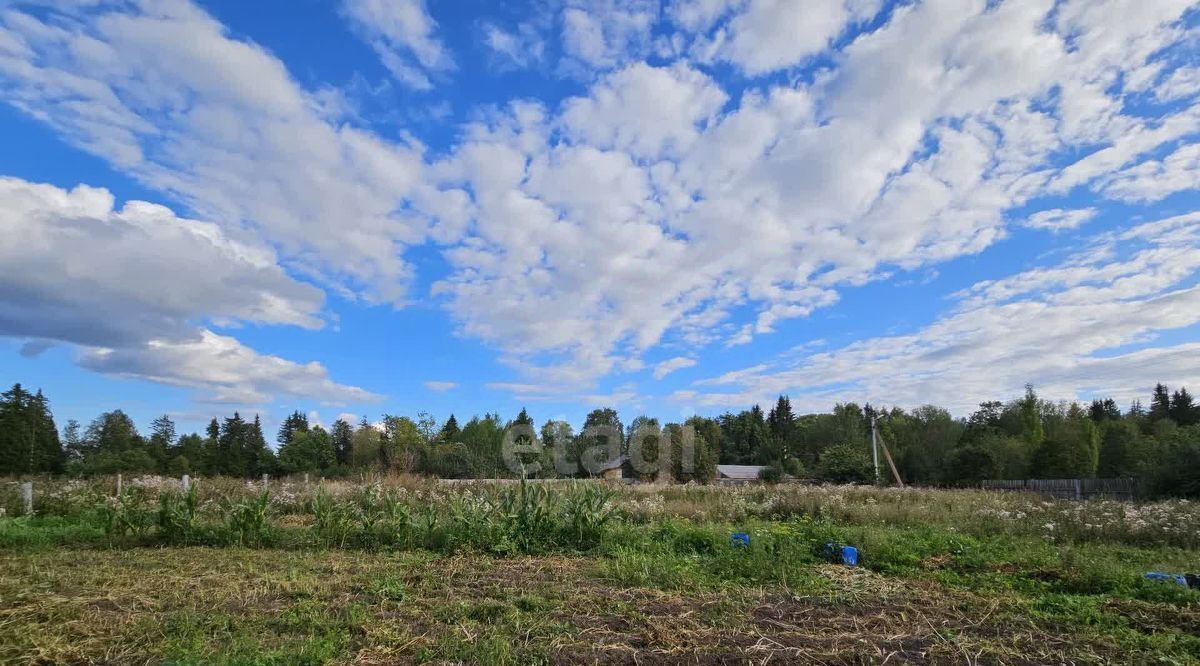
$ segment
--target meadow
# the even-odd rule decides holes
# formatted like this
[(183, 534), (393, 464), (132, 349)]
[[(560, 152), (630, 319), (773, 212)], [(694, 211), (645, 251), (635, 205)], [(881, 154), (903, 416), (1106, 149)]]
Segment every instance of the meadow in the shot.
[[(3, 663), (764, 663), (1200, 663), (1200, 591), (1143, 578), (1146, 571), (1200, 571), (1200, 504), (1182, 499), (1149, 503), (1048, 500), (1022, 493), (793, 484), (728, 486), (607, 484), (602, 482), (452, 483), (403, 476), (345, 481), (273, 480), (270, 485), (225, 478), (199, 478), (186, 493), (175, 478), (127, 478), (118, 497), (113, 478), (38, 481), (34, 516), (23, 516), (14, 485), (0, 485), (0, 659)], [(823, 547), (830, 542), (857, 546), (862, 562), (854, 568), (827, 561)], [(746, 548), (730, 542), (734, 531), (750, 536)]]

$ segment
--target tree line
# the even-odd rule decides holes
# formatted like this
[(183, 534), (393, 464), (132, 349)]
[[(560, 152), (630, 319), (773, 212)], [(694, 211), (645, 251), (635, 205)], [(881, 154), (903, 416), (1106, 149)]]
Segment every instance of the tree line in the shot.
[[(1173, 391), (1157, 384), (1147, 409), (1137, 400), (1124, 412), (1111, 398), (1086, 404), (1045, 401), (1030, 387), (1017, 400), (984, 402), (967, 418), (955, 418), (946, 410), (929, 404), (912, 410), (843, 403), (827, 413), (796, 415), (787, 396), (781, 396), (766, 413), (757, 405), (743, 411), (664, 424), (649, 416), (637, 416), (626, 426), (611, 407), (590, 411), (578, 433), (566, 422), (547, 420), (538, 431), (542, 446), (520, 456), (528, 476), (558, 476), (554, 450), (559, 446), (578, 477), (592, 474), (580, 464), (589, 449), (611, 443), (591, 433), (593, 426), (605, 426), (626, 453), (635, 436), (643, 437), (642, 448), (652, 460), (664, 442), (669, 443), (672, 467), (664, 473), (672, 480), (708, 482), (717, 476), (717, 464), (765, 465), (764, 479), (790, 476), (841, 482), (870, 482), (874, 477), (870, 456), (872, 422), (906, 482), (927, 485), (962, 485), (995, 478), (1137, 478), (1158, 495), (1200, 496), (1200, 407), (1184, 387)], [(103, 413), (85, 427), (71, 419), (59, 434), (46, 397), (17, 385), (0, 396), (0, 474), (107, 474), (116, 472), (242, 476), (307, 472), (336, 476), (372, 470), (426, 474), (449, 478), (501, 478), (515, 475), (501, 455), (506, 430), (514, 425), (535, 426), (524, 408), (512, 421), (493, 413), (474, 417), (461, 426), (453, 414), (443, 423), (423, 411), (414, 418), (386, 414), (376, 423), (337, 420), (327, 430), (296, 411), (283, 420), (270, 447), (258, 416), (213, 418), (204, 432), (179, 435), (168, 415), (154, 420), (145, 435), (122, 410)], [(694, 437), (695, 465), (681, 465), (685, 426)], [(626, 461), (624, 476), (638, 476)]]

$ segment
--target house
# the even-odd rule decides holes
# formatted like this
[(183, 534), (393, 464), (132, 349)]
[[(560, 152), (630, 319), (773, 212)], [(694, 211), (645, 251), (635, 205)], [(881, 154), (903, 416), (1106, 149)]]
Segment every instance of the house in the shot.
[(725, 483), (741, 483), (757, 481), (759, 478), (759, 473), (767, 467), (765, 466), (751, 465), (717, 465), (718, 481)]
[(606, 480), (621, 480), (623, 477), (623, 467), (627, 461), (626, 456), (618, 456), (617, 458), (604, 462), (601, 468), (596, 474)]

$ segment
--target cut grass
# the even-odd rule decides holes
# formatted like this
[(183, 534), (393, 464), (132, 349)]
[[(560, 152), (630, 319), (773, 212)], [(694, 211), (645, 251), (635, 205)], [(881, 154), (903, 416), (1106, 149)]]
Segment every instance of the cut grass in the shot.
[[(648, 563), (624, 555), (494, 558), (478, 555), (435, 556), (427, 553), (189, 548), (116, 550), (66, 549), (0, 552), (0, 662), (17, 664), (56, 663), (299, 664), (308, 663), (694, 663), (773, 660), (806, 663), (1000, 662), (1011, 663), (1200, 663), (1200, 609), (1185, 603), (1131, 599), (1122, 596), (1032, 592), (1016, 586), (976, 586), (969, 573), (947, 581), (937, 569), (899, 575), (825, 564), (810, 565), (787, 585), (724, 581), (710, 573), (694, 574), (709, 584), (656, 585), (634, 569)], [(693, 563), (712, 555), (678, 554)], [(673, 559), (660, 553), (658, 567)]]

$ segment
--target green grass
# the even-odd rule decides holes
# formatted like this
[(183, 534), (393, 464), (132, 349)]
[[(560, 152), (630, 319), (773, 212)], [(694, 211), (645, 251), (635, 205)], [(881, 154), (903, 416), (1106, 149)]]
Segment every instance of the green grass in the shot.
[[(322, 495), (274, 509), (269, 497), (254, 492), (202, 501), (169, 492), (88, 503), (67, 498), (63, 514), (0, 519), (0, 663), (170, 663), (174, 664), (459, 663), (497, 664), (726, 661), (900, 662), (1137, 663), (1200, 664), (1200, 591), (1144, 580), (1145, 571), (1196, 571), (1200, 557), (1188, 538), (1171, 531), (1108, 530), (1083, 538), (1048, 537), (1031, 528), (986, 530), (965, 520), (919, 520), (942, 495), (845, 491), (824, 510), (799, 509), (814, 496), (740, 490), (665, 489), (653, 503), (636, 494), (571, 486), (552, 492), (512, 487), (415, 499), (398, 490)], [(857, 545), (863, 566), (851, 568), (823, 561), (826, 542)], [(1111, 511), (1109, 507), (1050, 507), (1058, 515)], [(734, 530), (750, 534), (749, 548), (730, 544)], [(741, 507), (716, 511), (717, 498)]]

